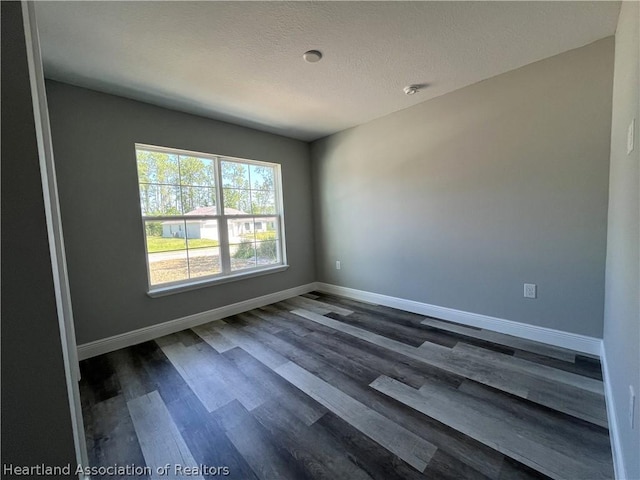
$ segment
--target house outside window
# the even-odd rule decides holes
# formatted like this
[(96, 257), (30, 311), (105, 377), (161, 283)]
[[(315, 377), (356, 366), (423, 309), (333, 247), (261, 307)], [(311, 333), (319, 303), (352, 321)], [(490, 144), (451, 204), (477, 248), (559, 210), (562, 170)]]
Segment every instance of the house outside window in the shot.
[(276, 164), (146, 145), (136, 144), (136, 152), (142, 220), (144, 231), (150, 292), (158, 288), (205, 283), (273, 269), (285, 264), (280, 166)]

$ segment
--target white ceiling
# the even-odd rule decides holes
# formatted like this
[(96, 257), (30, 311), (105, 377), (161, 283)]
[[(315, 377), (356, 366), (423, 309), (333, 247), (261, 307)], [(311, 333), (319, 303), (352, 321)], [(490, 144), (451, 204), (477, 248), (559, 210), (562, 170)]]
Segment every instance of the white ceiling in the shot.
[[(278, 2), (89, 2), (39, 2), (36, 8), (47, 77), (69, 83), (310, 141), (410, 106), (476, 82), (614, 34), (620, 2)], [(307, 64), (301, 56), (308, 49), (320, 49), (325, 56), (320, 63)], [(401, 89), (407, 84), (428, 84), (420, 93), (406, 97)]]

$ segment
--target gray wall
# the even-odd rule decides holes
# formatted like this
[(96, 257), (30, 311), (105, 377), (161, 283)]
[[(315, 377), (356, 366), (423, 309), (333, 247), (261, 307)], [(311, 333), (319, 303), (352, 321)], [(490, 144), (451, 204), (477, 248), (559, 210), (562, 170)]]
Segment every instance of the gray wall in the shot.
[[(319, 281), (596, 337), (602, 336), (612, 79), (614, 43), (612, 37), (521, 68), (312, 143), (318, 277)], [(538, 284), (538, 299), (523, 299), (524, 282)], [(335, 269), (335, 259), (343, 262), (341, 271)]]
[[(604, 325), (604, 343), (608, 366), (609, 382), (613, 396), (612, 400), (617, 413), (618, 429), (627, 470), (627, 479), (640, 479), (640, 308), (638, 295), (640, 291), (639, 216), (640, 137), (638, 127), (640, 120), (640, 72), (639, 3), (623, 1), (617, 30), (614, 75), (609, 208)], [(635, 430), (631, 430), (628, 419), (628, 407), (629, 385), (633, 385), (636, 395)], [(636, 139), (635, 149), (627, 156), (627, 129), (633, 118), (636, 119), (635, 133)]]
[(2, 183), (1, 187), (2, 219), (2, 278), (1, 369), (2, 381), (1, 398), (2, 448), (1, 455), (3, 464), (26, 465), (75, 465), (75, 454), (55, 299), (36, 140), (20, 2), (1, 2), (2, 114)]
[[(143, 103), (55, 82), (47, 82), (47, 90), (72, 298), (78, 345), (315, 281), (310, 189), (310, 165), (308, 145), (303, 142), (153, 106)], [(141, 224), (134, 145), (136, 142), (280, 163), (282, 168), (285, 221), (289, 269), (283, 272), (152, 299), (146, 295), (147, 281), (143, 232)]]

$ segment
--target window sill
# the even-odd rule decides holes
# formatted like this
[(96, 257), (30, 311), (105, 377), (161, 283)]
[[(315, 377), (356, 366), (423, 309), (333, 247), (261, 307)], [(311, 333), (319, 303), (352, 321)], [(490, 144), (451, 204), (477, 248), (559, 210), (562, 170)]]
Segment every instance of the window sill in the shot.
[(284, 271), (288, 269), (289, 265), (280, 265), (270, 268), (245, 272), (230, 275), (218, 278), (208, 279), (164, 287), (158, 287), (150, 289), (146, 294), (152, 298), (156, 298), (165, 296), (217, 285), (237, 281)]

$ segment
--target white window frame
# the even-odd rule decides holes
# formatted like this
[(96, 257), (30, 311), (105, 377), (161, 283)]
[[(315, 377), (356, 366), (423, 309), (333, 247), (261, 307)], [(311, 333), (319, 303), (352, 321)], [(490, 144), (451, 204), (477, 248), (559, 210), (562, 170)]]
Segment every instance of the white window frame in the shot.
[[(136, 171), (138, 173), (137, 162), (137, 150), (143, 150), (208, 159), (213, 161), (215, 174), (216, 215), (183, 215), (146, 216), (142, 214), (141, 201), (139, 203), (147, 273), (148, 295), (152, 297), (158, 297), (209, 286), (283, 271), (288, 268), (286, 253), (285, 228), (282, 189), (281, 166), (277, 163), (207, 153), (139, 143), (135, 143)], [(145, 226), (147, 221), (156, 221), (179, 220), (183, 221), (209, 219), (217, 221), (218, 227), (221, 273), (152, 285), (149, 257)], [(272, 214), (256, 214), (228, 215), (224, 213), (224, 208), (221, 161), (228, 161), (251, 165), (267, 166), (274, 169), (274, 184), (276, 212)], [(228, 220), (233, 219), (239, 220), (244, 219), (265, 222), (274, 219), (278, 227), (277, 251), (278, 262), (274, 264), (263, 265), (231, 271), (230, 247), (228, 231)], [(138, 197), (140, 201), (140, 180), (138, 176)]]

